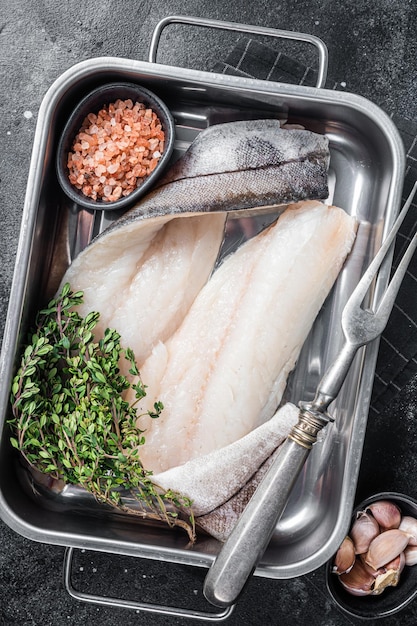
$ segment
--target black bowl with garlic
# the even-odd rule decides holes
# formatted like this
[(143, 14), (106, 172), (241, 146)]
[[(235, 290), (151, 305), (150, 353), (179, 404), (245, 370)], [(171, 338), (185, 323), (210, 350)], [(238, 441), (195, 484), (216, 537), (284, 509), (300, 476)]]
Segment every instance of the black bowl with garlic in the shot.
[(350, 615), (364, 619), (374, 619), (394, 614), (401, 610), (417, 596), (417, 501), (407, 496), (390, 492), (385, 492), (374, 495), (363, 502), (354, 510), (350, 529), (334, 557), (328, 562), (326, 576), (329, 593), (337, 605)]

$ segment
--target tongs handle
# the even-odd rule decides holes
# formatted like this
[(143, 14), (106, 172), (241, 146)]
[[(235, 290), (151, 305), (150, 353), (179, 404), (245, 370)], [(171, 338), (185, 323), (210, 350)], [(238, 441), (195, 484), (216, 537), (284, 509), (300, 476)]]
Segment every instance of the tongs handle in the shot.
[(327, 413), (316, 410), (311, 403), (300, 402), (299, 419), (284, 442), (280, 447), (276, 458), (256, 490), (256, 496), (252, 497), (209, 571), (205, 579), (204, 594), (207, 600), (219, 607), (226, 607), (234, 603), (267, 547), (277, 523), (284, 512), (289, 496), (320, 430), (332, 419)]
[(290, 494), (296, 480), (306, 460), (309, 450), (290, 439), (286, 439), (280, 449), (279, 458), (273, 465), (273, 476), (268, 475), (268, 480), (261, 482), (256, 491), (256, 499), (251, 499), (245, 509), (245, 515), (241, 517), (207, 574), (204, 586), (204, 594), (207, 600), (218, 607), (228, 607), (234, 603), (254, 570), (257, 563), (266, 549), (276, 524), (283, 513)]

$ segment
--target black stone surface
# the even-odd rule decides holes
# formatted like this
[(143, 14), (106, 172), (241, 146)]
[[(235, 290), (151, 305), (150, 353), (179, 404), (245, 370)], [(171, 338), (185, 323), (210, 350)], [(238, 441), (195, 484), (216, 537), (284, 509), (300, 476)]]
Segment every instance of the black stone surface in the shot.
[[(66, 69), (81, 60), (104, 55), (146, 59), (152, 31), (159, 19), (172, 14), (193, 15), (306, 32), (320, 36), (328, 45), (330, 61), (329, 73), (345, 84), (347, 90), (363, 95), (382, 107), (415, 121), (417, 117), (416, 44), (417, 3), (412, 0), (346, 0), (342, 3), (328, 0), (281, 1), (261, 0), (250, 3), (236, 1), (160, 1), (69, 0), (59, 3), (48, 0), (0, 0), (0, 217), (0, 339), (3, 334), (37, 115), (43, 96), (54, 81)], [(0, 625), (38, 626), (139, 624), (172, 625), (193, 623), (189, 620), (84, 604), (71, 598), (62, 585), (63, 548), (33, 543), (17, 535), (4, 524), (0, 523)], [(403, 393), (393, 400), (368, 424), (357, 494), (358, 501), (377, 491), (390, 490), (417, 496), (417, 417), (416, 380), (411, 377)], [(80, 552), (74, 564), (74, 580), (82, 589), (110, 593), (162, 604), (187, 605), (200, 600), (204, 571), (150, 561)], [(325, 587), (324, 567), (304, 577), (281, 581), (255, 578), (251, 580), (227, 625), (273, 625), (346, 626), (357, 621), (344, 615), (332, 604)], [(226, 57), (236, 44), (236, 36), (230, 33), (212, 33), (187, 27), (175, 27), (161, 45), (161, 61), (186, 67), (207, 69)], [(417, 622), (417, 606), (415, 602), (396, 616), (377, 622), (389, 626), (397, 625), (414, 626)], [(290, 47), (288, 51), (305, 62), (306, 51)]]

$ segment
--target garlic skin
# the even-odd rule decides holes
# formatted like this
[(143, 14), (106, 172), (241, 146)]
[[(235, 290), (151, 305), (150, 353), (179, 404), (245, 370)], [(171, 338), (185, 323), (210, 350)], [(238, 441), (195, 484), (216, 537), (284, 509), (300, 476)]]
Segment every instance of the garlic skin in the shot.
[(353, 542), (351, 538), (348, 535), (343, 541), (338, 550), (335, 556), (333, 565), (332, 572), (339, 575), (349, 572), (352, 568), (355, 562), (355, 550)]
[(390, 501), (382, 500), (370, 504), (365, 511), (370, 511), (382, 530), (397, 529), (401, 522), (401, 512), (398, 506)]
[(405, 564), (408, 566), (412, 566), (417, 564), (417, 546), (415, 545), (411, 545), (407, 546), (404, 552), (405, 558)]
[(402, 572), (406, 564), (405, 553), (405, 551), (403, 551), (394, 559), (389, 563), (384, 566), (384, 569), (389, 570), (393, 570), (398, 571), (399, 575)]
[(380, 534), (371, 542), (368, 550), (364, 558), (366, 563), (376, 570), (390, 562), (403, 552), (407, 545), (409, 540), (408, 534), (398, 529), (390, 529)]
[(367, 571), (360, 559), (356, 559), (355, 564), (349, 572), (341, 575), (339, 577), (340, 582), (345, 589), (351, 594), (357, 596), (366, 596), (372, 594), (373, 587), (375, 580), (374, 576)]
[(381, 589), (381, 591), (388, 586), (395, 586), (399, 583), (400, 577), (406, 563), (405, 554), (403, 551), (397, 557), (383, 567), (384, 573), (378, 576), (375, 586), (375, 589)]
[(379, 525), (373, 516), (367, 513), (367, 511), (359, 511), (349, 534), (354, 544), (356, 554), (362, 554), (368, 551), (369, 546), (371, 542), (380, 532)]
[(404, 516), (401, 521), (400, 526), (399, 524), (399, 529), (409, 535), (409, 544), (407, 545), (413, 546), (417, 546), (417, 519), (413, 517), (409, 516)]
[(396, 570), (387, 570), (385, 573), (381, 574), (376, 578), (374, 586), (372, 591), (372, 595), (378, 595), (382, 593), (387, 587), (392, 586), (397, 586), (400, 578), (400, 573)]

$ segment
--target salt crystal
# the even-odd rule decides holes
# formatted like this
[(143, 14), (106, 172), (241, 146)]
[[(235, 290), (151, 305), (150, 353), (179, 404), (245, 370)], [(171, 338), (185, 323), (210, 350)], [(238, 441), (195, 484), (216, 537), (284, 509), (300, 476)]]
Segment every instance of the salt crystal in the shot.
[(31, 111), (27, 110), (25, 112), (24, 110), (23, 116), (27, 119), (31, 119), (33, 117), (33, 113)]
[(94, 170), (97, 177), (100, 177), (106, 171), (106, 167), (104, 165), (100, 164), (98, 164)]

